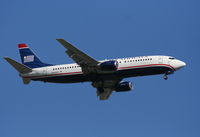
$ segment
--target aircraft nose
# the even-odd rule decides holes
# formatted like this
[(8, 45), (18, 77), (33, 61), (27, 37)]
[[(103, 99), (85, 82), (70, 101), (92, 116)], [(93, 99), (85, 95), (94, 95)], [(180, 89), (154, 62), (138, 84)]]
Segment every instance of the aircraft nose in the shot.
[(175, 69), (177, 70), (182, 68), (186, 66), (186, 63), (182, 61), (179, 60), (177, 61), (175, 67), (176, 65)]
[(181, 60), (182, 64), (182, 67), (185, 67), (186, 65), (186, 63), (182, 61)]

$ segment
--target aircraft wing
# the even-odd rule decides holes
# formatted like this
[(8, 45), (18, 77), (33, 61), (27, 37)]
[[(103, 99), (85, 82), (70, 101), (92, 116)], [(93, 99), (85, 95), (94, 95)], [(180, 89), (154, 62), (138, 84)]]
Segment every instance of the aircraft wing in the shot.
[(95, 72), (98, 64), (100, 63), (85, 53), (74, 46), (68, 42), (63, 39), (57, 39), (58, 43), (59, 42), (67, 49), (66, 54), (69, 54), (67, 55), (75, 61), (75, 62), (81, 66), (84, 73), (87, 74), (91, 72)]

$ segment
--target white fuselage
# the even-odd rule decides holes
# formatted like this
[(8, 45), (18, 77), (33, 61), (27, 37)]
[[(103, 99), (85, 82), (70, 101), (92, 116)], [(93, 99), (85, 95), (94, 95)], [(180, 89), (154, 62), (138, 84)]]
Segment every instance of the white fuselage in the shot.
[[(158, 56), (145, 56), (135, 57), (114, 59), (119, 63), (117, 71), (121, 72), (122, 70), (123, 72), (119, 74), (119, 77), (125, 78), (126, 77), (142, 76), (166, 73), (168, 73), (164, 71), (173, 71), (173, 72), (187, 65), (183, 62), (179, 60), (169, 56), (162, 56), (156, 55)], [(54, 78), (58, 79), (60, 77), (66, 77), (66, 75), (68, 79), (66, 83), (70, 83), (70, 76), (83, 75), (82, 69), (81, 68), (78, 64), (74, 63), (72, 64), (56, 65), (52, 66), (37, 68), (33, 69), (33, 71), (29, 73), (25, 74), (21, 74), (21, 76), (25, 78), (29, 78), (32, 80), (39, 80), (49, 82), (54, 82), (53, 80)], [(78, 79), (77, 82), (82, 81), (91, 81), (82, 79), (84, 80)], [(150, 68), (152, 68), (152, 73), (147, 73), (146, 71), (150, 72)], [(107, 72), (106, 71), (104, 75), (108, 74), (110, 75), (111, 73)], [(112, 75), (118, 75), (118, 73), (114, 73), (112, 72)], [(72, 80), (71, 82), (75, 82), (77, 81)], [(47, 79), (52, 79), (49, 81), (45, 79)], [(102, 60), (104, 61), (99, 61), (102, 62), (107, 60)], [(158, 69), (163, 69), (162, 71)], [(156, 71), (158, 72), (156, 74), (155, 70)], [(66, 82), (62, 82), (60, 83), (64, 83)], [(130, 71), (130, 76), (129, 74)]]

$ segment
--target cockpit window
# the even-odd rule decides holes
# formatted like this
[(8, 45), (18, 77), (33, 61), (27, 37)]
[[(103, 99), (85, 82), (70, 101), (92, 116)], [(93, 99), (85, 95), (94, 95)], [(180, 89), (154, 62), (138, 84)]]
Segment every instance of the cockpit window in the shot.
[(173, 57), (169, 57), (169, 59), (176, 59)]

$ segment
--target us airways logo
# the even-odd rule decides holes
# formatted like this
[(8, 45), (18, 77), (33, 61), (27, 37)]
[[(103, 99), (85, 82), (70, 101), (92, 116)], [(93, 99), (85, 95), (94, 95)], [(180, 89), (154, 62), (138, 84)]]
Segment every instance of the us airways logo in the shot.
[(34, 60), (34, 55), (30, 55), (28, 56), (24, 56), (24, 63), (33, 62)]

